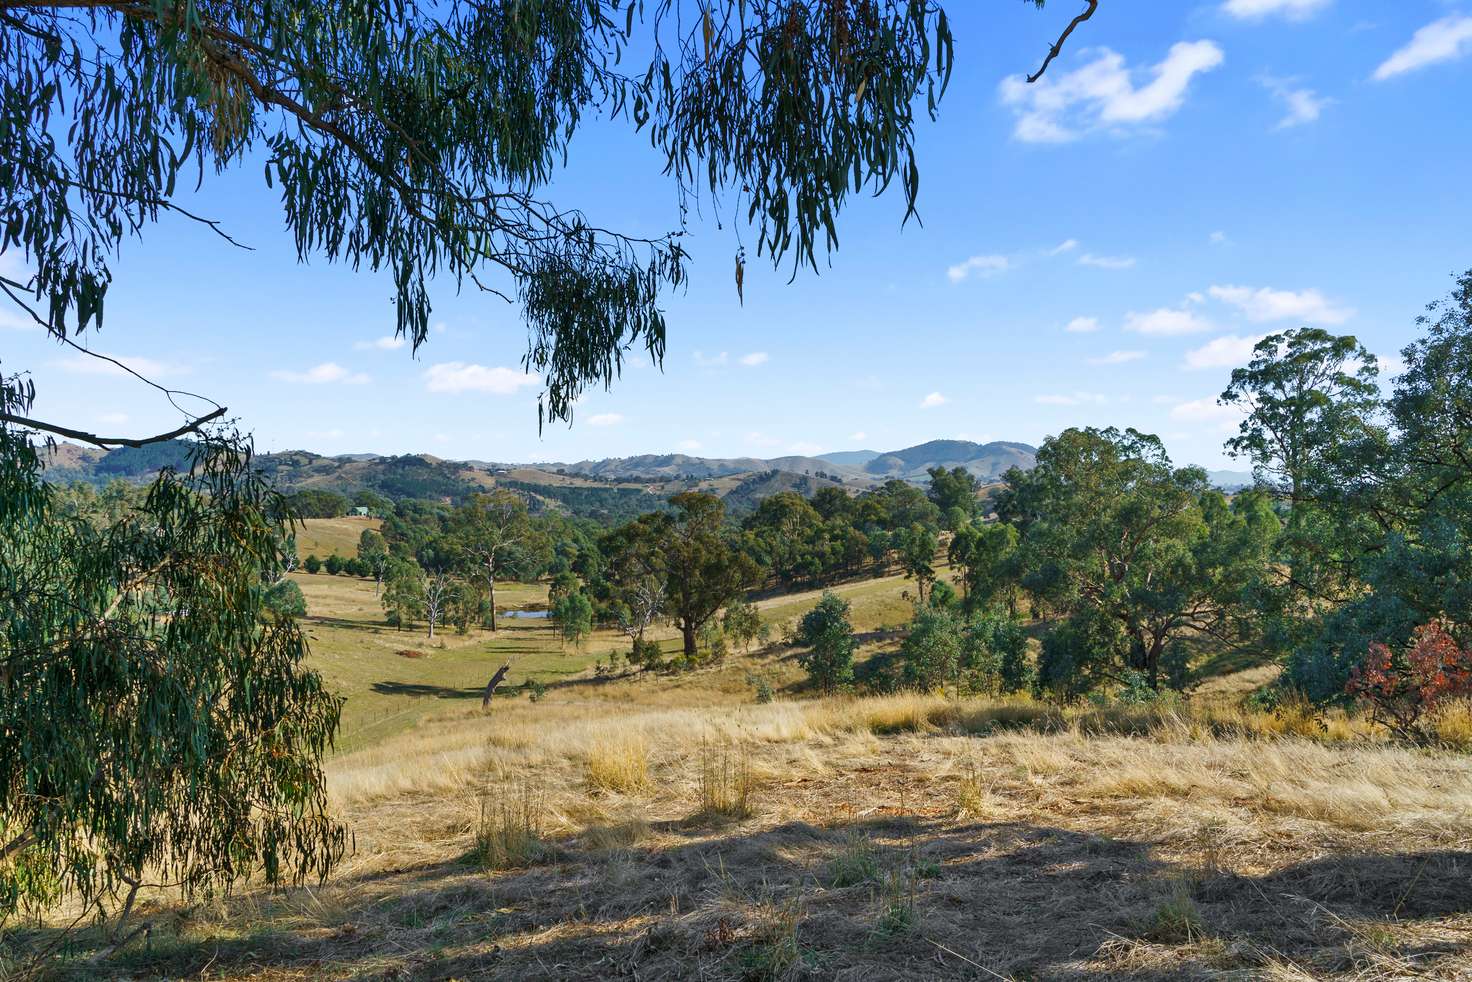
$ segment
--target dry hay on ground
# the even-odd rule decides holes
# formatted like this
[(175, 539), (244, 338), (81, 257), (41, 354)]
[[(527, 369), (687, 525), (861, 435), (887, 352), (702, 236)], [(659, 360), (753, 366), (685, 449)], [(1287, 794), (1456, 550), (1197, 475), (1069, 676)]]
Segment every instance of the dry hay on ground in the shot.
[[(127, 957), (127, 973), (209, 978), (810, 979), (1472, 978), (1472, 759), (1367, 742), (1330, 744), (1294, 737), (1237, 735), (1164, 715), (1112, 734), (1035, 711), (1050, 733), (993, 726), (1028, 707), (971, 705), (911, 697), (696, 710), (586, 703), (507, 704), (486, 718), (467, 711), (333, 764), (334, 798), (357, 834), (357, 852), (327, 886), (272, 896), (251, 893), (211, 908), (166, 906), (152, 954)], [(486, 819), (485, 802), (523, 801), (535, 811), (536, 847), (498, 852), (505, 870), (477, 866), (477, 839), (498, 834)], [(748, 781), (748, 809), (710, 810), (711, 782), (731, 782)]]

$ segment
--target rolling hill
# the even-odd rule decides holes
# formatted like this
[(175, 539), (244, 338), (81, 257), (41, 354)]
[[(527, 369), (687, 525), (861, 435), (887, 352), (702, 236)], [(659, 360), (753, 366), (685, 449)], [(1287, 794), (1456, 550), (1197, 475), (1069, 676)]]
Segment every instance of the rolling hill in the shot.
[[(452, 461), (425, 454), (386, 456), (359, 453), (328, 456), (301, 449), (256, 456), (256, 463), (287, 493), (310, 489), (348, 494), (369, 490), (392, 499), (419, 498), (455, 500), (498, 486), (513, 487), (545, 506), (608, 522), (650, 508), (677, 492), (697, 488), (723, 496), (734, 513), (752, 510), (766, 496), (788, 489), (810, 495), (822, 486), (841, 486), (857, 492), (894, 479), (925, 483), (930, 466), (963, 466), (985, 481), (997, 479), (1011, 466), (1031, 467), (1034, 449), (1026, 444), (938, 440), (889, 452), (867, 450), (838, 452), (821, 456), (708, 458), (679, 454), (651, 454), (567, 463), (508, 464), (478, 460)], [(151, 480), (163, 467), (185, 467), (190, 446), (183, 441), (106, 452), (60, 443), (48, 458), (48, 478), (58, 483), (83, 482), (99, 486), (117, 478), (136, 483)]]

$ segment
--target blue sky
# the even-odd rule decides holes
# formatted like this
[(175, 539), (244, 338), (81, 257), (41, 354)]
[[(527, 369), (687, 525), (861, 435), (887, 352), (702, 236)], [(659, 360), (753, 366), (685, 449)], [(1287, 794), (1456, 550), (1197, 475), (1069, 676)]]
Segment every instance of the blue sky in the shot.
[[(210, 181), (190, 206), (217, 219), (256, 251), (240, 253), (191, 224), (168, 219), (128, 245), (117, 263), (105, 327), (87, 342), (177, 387), (200, 391), (229, 406), (265, 450), (427, 452), (449, 457), (531, 461), (677, 451), (720, 457), (902, 447), (936, 437), (1038, 441), (1070, 425), (1130, 425), (1162, 435), (1177, 461), (1225, 467), (1220, 442), (1236, 425), (1214, 400), (1257, 336), (1306, 323), (1353, 334), (1388, 359), (1415, 335), (1414, 318), (1471, 260), (1472, 199), (1464, 192), (1472, 144), (1472, 1), (1231, 0), (1194, 4), (1104, 4), (1036, 87), (1019, 85), (1077, 6), (1054, 0), (1042, 14), (1021, 2), (950, 0), (958, 67), (938, 121), (920, 125), (921, 225), (902, 228), (899, 194), (857, 201), (841, 218), (841, 247), (820, 277), (749, 266), (742, 306), (732, 285), (734, 231), (692, 218), (693, 277), (688, 291), (668, 296), (669, 344), (663, 372), (637, 362), (611, 392), (588, 395), (573, 426), (536, 430), (536, 384), (519, 373), (525, 338), (517, 310), (492, 297), (442, 284), (434, 293), (436, 331), (416, 358), (391, 340), (394, 318), (386, 280), (320, 262), (299, 266), (275, 197), (252, 166)], [(150, 389), (85, 363), (0, 311), (0, 356), (7, 371), (29, 367), (40, 390), (36, 414), (83, 428), (138, 434), (176, 426), (179, 416)], [(668, 231), (677, 219), (676, 198), (642, 136), (597, 123), (581, 133), (551, 195), (631, 234)]]

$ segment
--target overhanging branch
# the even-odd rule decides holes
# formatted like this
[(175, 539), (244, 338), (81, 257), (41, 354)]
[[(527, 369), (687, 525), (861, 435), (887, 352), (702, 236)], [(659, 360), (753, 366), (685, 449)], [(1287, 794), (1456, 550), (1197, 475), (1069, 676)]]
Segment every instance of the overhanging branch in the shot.
[(114, 437), (105, 437), (9, 413), (0, 412), (0, 421), (87, 443), (106, 450), (122, 447), (139, 448), (151, 444), (169, 441), (190, 433), (197, 433), (206, 424), (223, 416), (228, 409), (221, 407), (171, 431), (144, 438)]
[(1099, 0), (1085, 0), (1087, 8), (1073, 19), (1064, 30), (1056, 42), (1051, 46), (1047, 55), (1039, 69), (1033, 74), (1026, 76), (1026, 82), (1030, 84), (1039, 80), (1043, 75), (1051, 63), (1060, 53), (1064, 44), (1077, 26), (1091, 17), (1097, 8)]

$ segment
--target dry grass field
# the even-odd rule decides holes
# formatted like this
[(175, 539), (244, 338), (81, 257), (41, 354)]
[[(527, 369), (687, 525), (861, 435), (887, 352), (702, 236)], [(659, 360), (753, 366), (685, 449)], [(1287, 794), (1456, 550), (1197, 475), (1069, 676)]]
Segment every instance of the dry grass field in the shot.
[[(1061, 709), (1025, 699), (959, 700), (930, 696), (818, 699), (804, 692), (793, 652), (778, 645), (682, 677), (596, 676), (588, 666), (617, 641), (602, 633), (581, 652), (562, 653), (545, 625), (513, 622), (497, 635), (448, 636), (423, 659), (399, 658), (393, 649), (423, 642), (374, 623), (372, 583), (303, 575), (317, 665), (347, 697), (345, 748), (328, 763), (332, 802), (353, 832), (356, 847), (328, 883), (273, 893), (245, 886), (232, 897), (186, 902), (159, 893), (145, 904), (152, 938), (71, 977), (291, 980), (324, 979), (925, 979), (1472, 979), (1472, 726), (1466, 712), (1446, 720), (1445, 736), (1461, 749), (1400, 747), (1355, 718), (1248, 712), (1240, 696), (1272, 672), (1262, 666), (1211, 680), (1190, 701), (1152, 708), (1106, 705)], [(844, 586), (862, 633), (903, 622), (905, 581), (893, 578)], [(508, 692), (482, 712), (478, 690), (496, 659), (512, 655), (514, 682), (533, 674), (549, 686), (539, 702)], [(780, 624), (816, 602), (816, 594), (764, 600), (764, 615)], [(757, 705), (750, 675), (768, 677), (777, 698)], [(537, 603), (539, 588), (521, 587), (509, 603)], [(879, 633), (864, 651), (890, 643)]]

